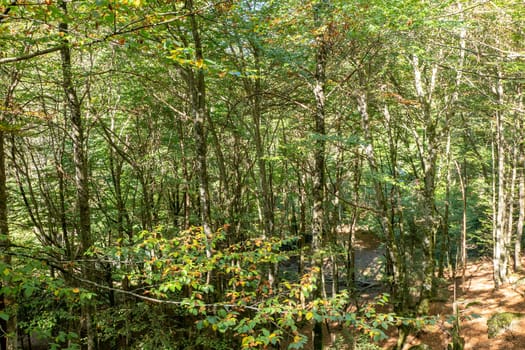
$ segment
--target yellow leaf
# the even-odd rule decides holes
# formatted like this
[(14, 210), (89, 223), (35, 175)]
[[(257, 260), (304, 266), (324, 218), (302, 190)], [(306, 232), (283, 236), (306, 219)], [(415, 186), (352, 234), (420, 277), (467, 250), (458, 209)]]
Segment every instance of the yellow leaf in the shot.
[(202, 59), (200, 59), (196, 61), (195, 64), (196, 67), (201, 69), (202, 67), (203, 69), (204, 64), (204, 60)]
[(309, 311), (311, 312), (306, 313), (305, 317), (306, 319), (307, 320), (311, 320), (313, 317), (313, 312)]
[(242, 339), (242, 346), (245, 347), (249, 347), (249, 344), (253, 341), (253, 337), (251, 336), (247, 336)]

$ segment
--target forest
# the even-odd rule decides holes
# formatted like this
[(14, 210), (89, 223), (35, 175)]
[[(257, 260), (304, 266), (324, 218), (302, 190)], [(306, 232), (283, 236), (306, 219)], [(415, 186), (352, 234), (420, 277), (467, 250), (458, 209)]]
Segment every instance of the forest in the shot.
[[(409, 337), (437, 323), (430, 307), (452, 283), (454, 296), (464, 288), (470, 263), (489, 261), (491, 290), (498, 291), (522, 277), (522, 249), (525, 214), (525, 110), (523, 92), (525, 81), (525, 2), (517, 0), (0, 0), (0, 349), (78, 349), (407, 349)], [(465, 320), (455, 300), (446, 314), (448, 339), (441, 349), (466, 350), (462, 324)], [(380, 273), (370, 278), (361, 266), (360, 242), (378, 242), (374, 261)], [(411, 349), (435, 349), (421, 343)]]

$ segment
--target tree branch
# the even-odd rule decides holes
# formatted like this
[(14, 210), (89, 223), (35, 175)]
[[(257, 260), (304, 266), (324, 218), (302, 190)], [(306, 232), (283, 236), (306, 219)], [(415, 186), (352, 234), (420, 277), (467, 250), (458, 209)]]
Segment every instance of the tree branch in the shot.
[(16, 57), (12, 57), (2, 58), (0, 60), (0, 65), (10, 63), (24, 61), (36, 57), (61, 50), (64, 46), (65, 45), (59, 45), (61, 46), (52, 47), (47, 49), (41, 50), (28, 54)]

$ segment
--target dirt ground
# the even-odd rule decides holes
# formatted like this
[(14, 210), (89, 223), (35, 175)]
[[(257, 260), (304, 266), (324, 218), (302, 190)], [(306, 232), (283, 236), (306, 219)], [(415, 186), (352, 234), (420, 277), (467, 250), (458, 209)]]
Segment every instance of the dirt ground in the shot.
[[(456, 301), (460, 315), (461, 323), (460, 334), (465, 340), (464, 350), (525, 350), (525, 317), (515, 321), (509, 330), (493, 338), (488, 338), (487, 320), (496, 313), (506, 312), (521, 313), (525, 316), (525, 271), (511, 275), (509, 284), (495, 291), (492, 274), (492, 261), (488, 259), (469, 261), (464, 280), (458, 278), (455, 283), (456, 287)], [(451, 342), (451, 315), (453, 315), (454, 289), (454, 283), (451, 278), (447, 286), (441, 291), (442, 301), (433, 302), (430, 306), (430, 313), (438, 318), (436, 325), (428, 326), (417, 334), (408, 338), (404, 350), (421, 343), (429, 345), (432, 350), (438, 350), (447, 349), (447, 344)], [(385, 254), (379, 241), (366, 234), (356, 236), (356, 265), (361, 274), (361, 278), (368, 280), (378, 279), (381, 273), (378, 269), (381, 257)], [(381, 345), (385, 349), (390, 349), (395, 343), (398, 335), (394, 332), (393, 337)], [(521, 264), (525, 266), (525, 258)]]
[[(488, 338), (487, 320), (495, 313), (508, 312), (525, 314), (525, 286), (517, 286), (517, 282), (524, 278), (525, 274), (515, 274), (511, 276), (510, 283), (498, 290), (494, 290), (491, 261), (487, 259), (469, 264), (463, 286), (460, 279), (456, 280), (457, 292), (457, 303), (461, 318), (461, 335), (465, 341), (465, 350), (518, 350), (525, 349), (525, 317), (514, 322), (509, 330), (493, 338)], [(417, 344), (422, 343), (429, 345), (431, 349), (436, 350), (447, 349), (447, 345), (451, 340), (451, 325), (447, 320), (452, 313), (453, 295), (454, 287), (452, 281), (448, 289), (448, 301), (434, 302), (431, 306), (431, 313), (439, 318), (437, 324), (427, 327), (415, 336), (411, 336), (408, 340), (405, 349)], [(387, 349), (393, 345), (396, 339), (391, 339), (382, 346)]]

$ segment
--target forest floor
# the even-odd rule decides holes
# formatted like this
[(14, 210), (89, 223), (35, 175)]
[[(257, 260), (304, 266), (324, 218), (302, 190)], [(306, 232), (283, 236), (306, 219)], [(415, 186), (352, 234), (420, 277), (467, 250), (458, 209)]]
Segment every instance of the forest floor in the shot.
[[(523, 279), (525, 274), (512, 274), (509, 284), (495, 291), (492, 276), (492, 262), (488, 259), (469, 263), (463, 284), (459, 277), (456, 281), (457, 293), (456, 300), (460, 314), (461, 323), (460, 334), (465, 340), (464, 350), (516, 350), (525, 349), (525, 317), (516, 320), (508, 330), (493, 338), (488, 337), (487, 321), (494, 314), (504, 312), (520, 313), (525, 315), (525, 286), (518, 286)], [(421, 343), (429, 345), (432, 350), (447, 349), (447, 345), (451, 340), (451, 332), (452, 326), (450, 322), (453, 311), (452, 307), (454, 300), (454, 284), (452, 280), (446, 291), (447, 300), (432, 302), (429, 312), (438, 319), (436, 324), (425, 328), (416, 334), (409, 337), (404, 349), (408, 349), (412, 346)], [(396, 342), (394, 337), (382, 345), (386, 350)]]
[[(469, 262), (464, 279), (457, 278), (455, 282), (450, 277), (440, 290), (438, 300), (431, 303), (430, 308), (430, 314), (436, 317), (437, 321), (434, 325), (430, 325), (413, 335), (409, 336), (405, 344), (404, 350), (421, 343), (427, 344), (433, 350), (447, 349), (447, 344), (451, 342), (452, 338), (451, 334), (454, 297), (454, 283), (456, 288), (456, 301), (460, 315), (460, 336), (464, 338), (465, 342), (464, 350), (525, 350), (525, 317), (516, 320), (508, 330), (493, 338), (488, 338), (487, 320), (494, 314), (503, 312), (520, 313), (525, 316), (525, 271), (519, 274), (511, 274), (510, 283), (497, 290), (494, 289), (492, 270), (492, 261), (487, 258)], [(379, 241), (368, 235), (357, 237), (356, 266), (365, 279), (379, 279), (381, 274), (378, 268), (379, 260), (384, 256), (384, 251), (381, 247)], [(397, 330), (393, 330), (391, 338), (382, 344), (383, 349), (389, 349), (397, 342)], [(525, 259), (521, 265), (525, 266)]]

